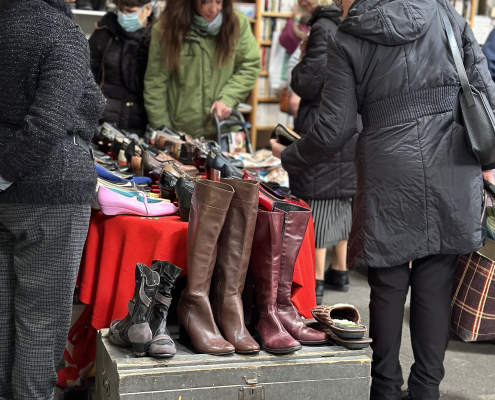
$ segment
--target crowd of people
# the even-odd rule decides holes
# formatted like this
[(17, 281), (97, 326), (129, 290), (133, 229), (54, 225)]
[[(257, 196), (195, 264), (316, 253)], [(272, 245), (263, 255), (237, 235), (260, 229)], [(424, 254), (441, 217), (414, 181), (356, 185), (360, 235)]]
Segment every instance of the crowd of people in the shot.
[[(414, 399), (437, 400), (444, 371), (443, 362), (449, 338), (450, 300), (457, 256), (475, 251), (483, 245), (481, 221), (483, 177), (493, 182), (492, 165), (480, 165), (467, 147), (464, 130), (456, 112), (459, 77), (448, 49), (440, 8), (447, 12), (472, 86), (486, 95), (491, 107), (495, 109), (495, 87), (483, 54), (468, 25), (447, 0), (386, 1), (360, 0), (298, 0), (299, 10), (282, 40), (292, 56), (290, 87), (292, 111), (296, 117), (295, 130), (302, 138), (286, 148), (272, 138), (272, 149), (290, 175), (290, 191), (311, 205), (315, 227), (317, 301), (322, 302), (324, 287), (345, 292), (349, 287), (347, 267), (367, 269), (371, 289), (370, 330), (373, 351), (371, 400)], [(88, 43), (79, 27), (73, 22), (69, 4), (75, 0), (1, 0), (0, 9), (0, 273), (0, 399), (51, 399), (56, 381), (55, 366), (63, 353), (71, 316), (72, 295), (88, 226), (96, 179), (93, 162), (86, 151), (98, 122), (110, 122), (120, 129), (142, 136), (148, 126), (186, 132), (194, 138), (214, 138), (213, 112), (223, 121), (251, 93), (260, 72), (260, 54), (247, 16), (233, 9), (233, 0), (168, 0), (163, 14), (156, 19), (149, 0), (116, 0), (117, 10), (102, 17)], [(415, 361), (408, 380), (409, 393), (400, 393), (403, 381), (399, 355), (404, 306), (410, 285), (411, 289), (411, 332)], [(333, 251), (331, 266), (325, 274), (327, 248)]]

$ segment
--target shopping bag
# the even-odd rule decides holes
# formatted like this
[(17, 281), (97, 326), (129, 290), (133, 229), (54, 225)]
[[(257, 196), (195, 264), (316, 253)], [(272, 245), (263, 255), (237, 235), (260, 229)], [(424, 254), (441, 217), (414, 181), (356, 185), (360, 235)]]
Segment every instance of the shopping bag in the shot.
[[(478, 251), (459, 257), (455, 277), (454, 291), (452, 305), (451, 328), (465, 342), (480, 341), (489, 341), (495, 339), (495, 242), (488, 233), (485, 246)], [(495, 186), (485, 183), (485, 206), (487, 196), (495, 198)], [(485, 214), (488, 220), (486, 225), (490, 226), (490, 213)]]

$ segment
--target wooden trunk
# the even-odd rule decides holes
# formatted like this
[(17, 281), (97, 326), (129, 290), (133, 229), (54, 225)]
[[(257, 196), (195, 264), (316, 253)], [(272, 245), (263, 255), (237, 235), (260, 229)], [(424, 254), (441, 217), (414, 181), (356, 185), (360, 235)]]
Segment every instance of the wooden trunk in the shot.
[(297, 400), (301, 399), (364, 400), (369, 399), (370, 376), (370, 359), (361, 351), (350, 351), (338, 346), (303, 347), (302, 351), (289, 355), (276, 356), (261, 351), (258, 355), (244, 356), (236, 354), (224, 357), (197, 354), (177, 342), (178, 354), (171, 359), (135, 358), (131, 348), (123, 348), (115, 346), (109, 341), (108, 330), (103, 330), (98, 333), (97, 346), (96, 390), (98, 400), (117, 399), (148, 400), (279, 400), (286, 399)]

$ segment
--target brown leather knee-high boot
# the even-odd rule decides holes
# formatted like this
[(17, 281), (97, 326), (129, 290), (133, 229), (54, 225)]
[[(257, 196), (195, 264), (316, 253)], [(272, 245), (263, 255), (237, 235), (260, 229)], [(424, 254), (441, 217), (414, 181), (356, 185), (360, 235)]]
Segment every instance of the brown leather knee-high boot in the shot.
[(197, 180), (192, 198), (189, 220), (187, 253), (188, 257), (187, 284), (181, 296), (177, 311), (177, 315), (181, 326), (181, 341), (186, 342), (189, 338), (196, 350), (200, 352), (215, 355), (221, 355), (233, 353), (235, 348), (221, 336), (213, 317), (209, 299), (209, 291), (217, 254), (217, 241), (222, 230), (229, 206), (234, 193), (232, 186), (223, 183), (204, 180)]
[(301, 318), (298, 311), (291, 300), (291, 294), (294, 270), (294, 266), (302, 244), (305, 235), (311, 212), (305, 208), (295, 205), (283, 202), (276, 202), (274, 205), (274, 210), (284, 212), (285, 216), (282, 237), (280, 269), (280, 274), (277, 297), (277, 315), (287, 331), (297, 340), (302, 344), (324, 344), (328, 342), (326, 334), (308, 327), (304, 323)]
[(213, 305), (214, 318), (226, 340), (235, 346), (236, 352), (246, 354), (259, 352), (260, 348), (245, 327), (243, 307), (241, 296), (243, 291), (247, 272), (258, 211), (259, 191), (259, 182), (237, 179), (221, 179), (221, 182), (231, 185), (235, 190), (218, 243), (218, 251), (215, 271), (213, 280), (215, 289), (215, 297)]
[(263, 350), (276, 354), (284, 354), (293, 352), (301, 349), (301, 345), (288, 333), (279, 319), (277, 313), (276, 303), (280, 269), (282, 231), (283, 227), (285, 214), (280, 211), (263, 211), (259, 210), (257, 219), (250, 262), (253, 277), (256, 299), (257, 321), (255, 326), (257, 332), (260, 337)]

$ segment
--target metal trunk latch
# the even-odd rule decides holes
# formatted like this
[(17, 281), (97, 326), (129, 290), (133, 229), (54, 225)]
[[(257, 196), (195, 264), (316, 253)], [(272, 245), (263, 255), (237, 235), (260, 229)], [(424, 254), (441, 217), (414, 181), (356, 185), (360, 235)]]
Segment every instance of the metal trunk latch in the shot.
[(265, 386), (257, 386), (258, 382), (257, 377), (249, 377), (243, 376), (244, 380), (248, 386), (239, 388), (239, 393), (238, 400), (265, 400)]

